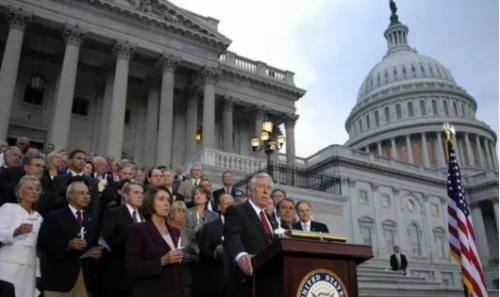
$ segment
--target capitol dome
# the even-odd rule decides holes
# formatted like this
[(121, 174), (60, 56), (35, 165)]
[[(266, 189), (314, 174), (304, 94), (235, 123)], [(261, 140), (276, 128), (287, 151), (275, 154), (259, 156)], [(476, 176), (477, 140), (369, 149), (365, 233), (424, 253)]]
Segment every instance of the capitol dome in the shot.
[(445, 146), (445, 137), (442, 127), (443, 123), (450, 122), (455, 125), (457, 133), (455, 137), (457, 150), (462, 160), (462, 165), (473, 167), (481, 165), (495, 152), (496, 134), (487, 124), (476, 119), (477, 104), (475, 99), (457, 84), (450, 71), (438, 61), (419, 53), (409, 45), (408, 38), (409, 28), (399, 21), (396, 4), (391, 0), (390, 5), (391, 11), (390, 24), (384, 33), (388, 48), (387, 53), (381, 61), (373, 67), (361, 84), (358, 94), (357, 102), (346, 120), (345, 127), (350, 139), (344, 145), (417, 166), (426, 167), (446, 167)]

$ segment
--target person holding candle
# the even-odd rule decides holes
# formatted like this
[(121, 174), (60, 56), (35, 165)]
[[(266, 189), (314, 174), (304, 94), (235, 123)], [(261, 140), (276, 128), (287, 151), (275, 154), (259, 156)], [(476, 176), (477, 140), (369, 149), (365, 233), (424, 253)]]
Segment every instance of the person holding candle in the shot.
[(129, 228), (126, 245), (125, 254), (125, 273), (133, 282), (132, 297), (157, 296), (164, 294), (170, 297), (184, 297), (182, 287), (182, 262), (184, 255), (184, 251), (178, 248), (178, 243), (180, 235), (180, 231), (176, 228), (169, 226), (166, 222), (170, 209), (170, 202), (172, 198), (169, 190), (163, 186), (150, 186), (145, 193), (141, 210), (145, 222), (133, 225)]
[(207, 205), (208, 197), (212, 194), (203, 186), (201, 185), (194, 188), (192, 194), (194, 205), (193, 207), (188, 209), (186, 215), (186, 229), (190, 232), (198, 233), (202, 228), (204, 223), (207, 223), (217, 219), (219, 217), (217, 213), (207, 209)]
[[(45, 254), (45, 264), (42, 270), (44, 297), (86, 297), (92, 290), (92, 276), (95, 268), (93, 259), (99, 259), (102, 251), (98, 250), (89, 251), (93, 248), (98, 246), (99, 232), (99, 225), (95, 217), (83, 210), (90, 204), (91, 193), (84, 181), (75, 181), (68, 186), (66, 192), (68, 207), (53, 211), (48, 213), (41, 226), (38, 238), (38, 249)], [(89, 257), (79, 259), (84, 255), (90, 251)]]
[(36, 246), (39, 229), (43, 219), (33, 208), (39, 197), (41, 192), (41, 185), (39, 179), (34, 176), (24, 175), (18, 183), (15, 193), (19, 203), (5, 203), (0, 209), (0, 241), (3, 245), (0, 249), (0, 279), (12, 283), (15, 289), (15, 296), (20, 297), (33, 297), (36, 281), (36, 276), (39, 275), (39, 267), (36, 255)]

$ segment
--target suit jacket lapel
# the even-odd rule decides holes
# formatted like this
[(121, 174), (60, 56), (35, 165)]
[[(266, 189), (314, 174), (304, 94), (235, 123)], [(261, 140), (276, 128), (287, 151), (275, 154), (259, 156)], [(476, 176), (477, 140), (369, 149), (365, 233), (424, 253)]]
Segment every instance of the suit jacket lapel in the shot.
[(244, 205), (244, 207), (246, 211), (250, 218), (256, 226), (258, 228), (259, 232), (264, 240), (265, 240), (266, 244), (268, 243), (268, 237), (264, 231), (260, 218), (256, 213), (249, 201), (247, 201)]
[[(170, 247), (164, 239), (160, 233), (157, 229), (153, 222), (150, 220), (151, 221), (147, 221), (146, 224), (149, 235), (151, 239), (164, 248), (166, 248), (165, 249), (167, 253), (170, 249)], [(170, 228), (169, 231), (170, 233)], [(174, 243), (175, 245), (175, 240)]]
[(125, 220), (128, 224), (133, 224), (134, 222), (132, 217), (126, 206), (120, 206), (122, 213)]
[(66, 219), (69, 225), (70, 229), (74, 230), (77, 232), (72, 236), (77, 237), (77, 235), (80, 231), (76, 218), (71, 209), (70, 209), (68, 205), (65, 209), (66, 209), (65, 213)]

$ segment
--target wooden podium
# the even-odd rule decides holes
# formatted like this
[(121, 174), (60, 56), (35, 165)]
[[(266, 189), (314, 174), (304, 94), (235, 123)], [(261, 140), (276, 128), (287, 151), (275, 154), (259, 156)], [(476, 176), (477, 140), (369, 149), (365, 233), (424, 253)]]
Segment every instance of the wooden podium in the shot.
[[(357, 265), (373, 258), (372, 250), (370, 246), (313, 240), (290, 238), (282, 238), (269, 245), (265, 250), (253, 257), (252, 261), (254, 269), (253, 286), (253, 297), (307, 297), (311, 296), (358, 297)], [(309, 294), (310, 290), (315, 290), (316, 294)], [(333, 285), (339, 290), (332, 289)]]

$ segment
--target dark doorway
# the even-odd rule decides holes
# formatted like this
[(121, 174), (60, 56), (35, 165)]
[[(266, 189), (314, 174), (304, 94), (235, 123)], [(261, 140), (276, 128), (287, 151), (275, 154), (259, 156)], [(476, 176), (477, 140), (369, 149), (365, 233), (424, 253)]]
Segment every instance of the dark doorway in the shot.
[[(44, 147), (44, 143), (42, 142), (38, 142), (30, 140), (30, 146), (34, 146), (38, 148), (42, 151), (43, 151)], [(13, 138), (9, 137), (7, 140), (9, 146), (15, 146), (16, 144), (17, 138)]]

